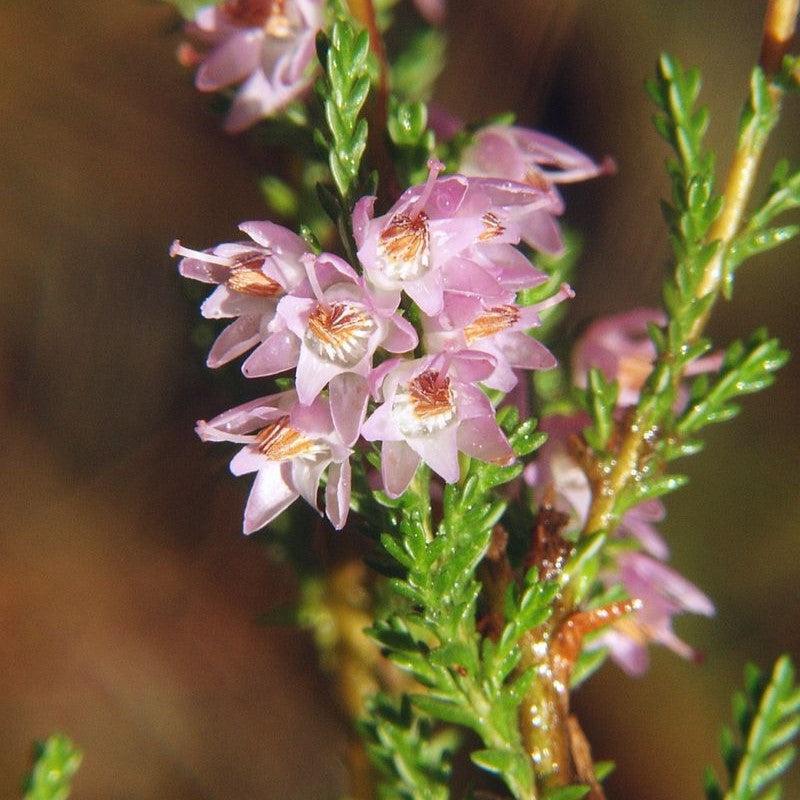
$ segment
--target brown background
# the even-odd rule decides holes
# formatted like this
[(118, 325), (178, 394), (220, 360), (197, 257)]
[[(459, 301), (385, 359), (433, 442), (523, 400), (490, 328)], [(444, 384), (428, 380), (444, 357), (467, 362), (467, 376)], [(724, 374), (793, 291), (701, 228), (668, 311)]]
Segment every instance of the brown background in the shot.
[[(213, 386), (203, 378), (188, 333), (193, 317), (165, 251), (175, 235), (200, 247), (230, 238), (236, 222), (265, 214), (252, 177), (256, 155), (242, 140), (227, 139), (175, 60), (175, 17), (166, 6), (144, 2), (7, 0), (0, 5), (0, 372), (2, 499), (0, 506), (0, 797), (14, 797), (32, 739), (59, 728), (74, 737), (87, 752), (74, 795), (85, 800), (335, 798), (343, 786), (343, 729), (305, 635), (256, 625), (256, 615), (292, 597), (292, 579), (238, 532), (245, 486), (225, 478), (225, 455), (194, 441), (192, 421), (220, 409)], [(665, 150), (652, 132), (641, 86), (661, 48), (703, 66), (714, 122), (710, 138), (725, 165), (749, 64), (756, 54), (762, 4), (751, 0), (624, 0), (596, 4), (574, 0), (450, 0), (451, 57), (438, 99), (468, 119), (515, 107), (522, 122), (539, 125), (598, 155), (612, 153), (621, 167), (616, 178), (570, 189), (567, 221), (586, 232), (586, 250), (568, 325), (574, 328), (592, 315), (656, 301), (668, 250), (656, 203), (666, 190), (661, 168)], [(632, 682), (611, 666), (579, 695), (579, 708), (599, 756), (619, 761), (611, 796), (633, 800), (700, 796), (700, 770), (715, 755), (717, 732), (746, 658), (768, 663), (782, 650), (798, 653), (797, 436), (800, 372), (795, 358), (771, 391), (749, 403), (736, 422), (709, 432), (706, 453), (680, 466), (693, 478), (689, 488), (669, 500), (668, 533), (677, 565), (707, 590), (720, 607), (716, 621), (685, 621), (680, 630), (707, 653), (703, 668), (659, 652), (646, 679)], [(796, 349), (800, 248), (795, 244), (742, 270), (734, 302), (721, 308), (711, 327), (720, 344), (763, 324)], [(796, 163), (800, 102), (791, 102), (771, 156), (791, 149)]]

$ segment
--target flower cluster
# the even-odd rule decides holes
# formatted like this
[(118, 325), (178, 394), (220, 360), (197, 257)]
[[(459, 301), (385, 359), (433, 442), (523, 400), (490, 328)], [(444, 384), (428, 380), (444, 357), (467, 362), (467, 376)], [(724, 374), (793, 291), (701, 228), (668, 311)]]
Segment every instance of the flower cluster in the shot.
[(509, 392), (517, 382), (517, 371), (553, 368), (557, 360), (527, 332), (539, 324), (541, 311), (572, 296), (567, 284), (538, 306), (519, 306), (517, 292), (548, 280), (518, 247), (531, 213), (558, 213), (550, 189), (504, 178), (441, 175), (443, 164), (431, 159), (427, 182), (406, 190), (386, 213), (374, 215), (375, 197), (364, 197), (355, 204), (352, 219), (358, 263), (354, 265), (331, 253), (313, 254), (300, 236), (269, 222), (242, 223), (243, 240), (196, 252), (174, 242), (171, 255), (182, 257), (178, 268), (183, 276), (218, 285), (201, 307), (204, 317), (232, 319), (211, 348), (207, 364), (215, 368), (249, 352), (241, 368), (247, 378), (263, 378), (293, 372), (294, 389), (246, 403), (197, 426), (202, 439), (244, 444), (230, 465), (234, 474), (257, 473), (245, 514), (245, 533), (260, 529), (301, 495), (316, 508), (319, 484), (326, 481), (326, 514), (337, 529), (345, 525), (350, 497), (350, 455), (365, 442), (380, 443), (383, 489), (392, 498), (403, 493), (423, 461), (446, 483), (459, 480), (459, 452), (481, 460), (505, 464), (515, 458), (484, 388)]
[[(183, 65), (196, 68), (195, 87), (202, 92), (218, 92), (235, 87), (232, 103), (225, 122), (226, 131), (236, 134), (250, 127), (261, 119), (274, 116), (311, 87), (314, 77), (315, 40), (325, 21), (325, 0), (224, 0), (218, 3), (201, 7), (186, 27), (187, 41), (180, 46), (177, 56)], [(439, 24), (444, 20), (445, 0), (414, 0), (418, 10), (429, 23)]]

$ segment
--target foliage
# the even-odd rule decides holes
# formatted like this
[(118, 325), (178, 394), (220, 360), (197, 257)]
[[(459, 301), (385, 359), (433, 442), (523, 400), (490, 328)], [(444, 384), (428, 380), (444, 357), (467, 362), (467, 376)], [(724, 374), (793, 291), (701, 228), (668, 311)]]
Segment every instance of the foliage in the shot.
[(26, 780), (24, 790), (24, 800), (66, 800), (70, 794), (72, 779), (80, 766), (82, 754), (69, 739), (56, 733), (43, 742), (37, 742), (35, 746), (35, 761), (32, 769)]
[(723, 728), (721, 739), (721, 753), (728, 775), (730, 787), (726, 793), (710, 767), (705, 775), (705, 792), (708, 800), (777, 800), (781, 795), (780, 784), (775, 783), (796, 758), (796, 750), (792, 743), (800, 733), (800, 689), (796, 686), (794, 669), (789, 658), (783, 655), (777, 662), (769, 679), (758, 668), (751, 664), (745, 669), (745, 689), (735, 694), (733, 700), (733, 712), (735, 731), (728, 727)]
[[(434, 536), (428, 470), (420, 468), (410, 489), (397, 501), (381, 498), (387, 510), (386, 531), (380, 538), (385, 549), (405, 570), (405, 576), (391, 581), (393, 591), (407, 602), (406, 610), (377, 621), (371, 633), (397, 665), (411, 674), (427, 691), (411, 697), (416, 710), (425, 716), (471, 729), (480, 736), (486, 748), (471, 754), (475, 764), (502, 777), (516, 798), (528, 798), (534, 790), (530, 760), (521, 745), (517, 722), (517, 708), (533, 677), (532, 672), (513, 674), (520, 657), (518, 645), (523, 633), (547, 619), (556, 586), (538, 581), (533, 570), (527, 577), (520, 597), (507, 597), (504, 626), (497, 642), (481, 638), (476, 627), (477, 600), (481, 589), (474, 572), (490, 545), (492, 530), (505, 511), (506, 502), (493, 495), (493, 490), (518, 476), (522, 465), (500, 466), (471, 460), (464, 470), (461, 483), (445, 487), (442, 520)], [(544, 441), (531, 420), (516, 426), (510, 438), (517, 455), (527, 456)], [(389, 754), (384, 752), (380, 761), (385, 762)]]

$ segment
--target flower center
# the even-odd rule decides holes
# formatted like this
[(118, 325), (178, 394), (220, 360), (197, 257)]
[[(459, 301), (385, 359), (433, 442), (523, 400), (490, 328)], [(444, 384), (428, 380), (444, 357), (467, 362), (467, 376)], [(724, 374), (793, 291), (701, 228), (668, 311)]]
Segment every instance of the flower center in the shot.
[(330, 304), (318, 304), (309, 316), (305, 341), (319, 356), (331, 362), (347, 366), (353, 366), (367, 354), (369, 338), (376, 328), (376, 323), (363, 305), (351, 302), (336, 301)]
[(478, 237), (479, 241), (489, 241), (494, 238), (501, 236), (505, 232), (506, 228), (501, 223), (499, 218), (493, 212), (487, 212), (482, 218), (484, 229)]
[(403, 434), (413, 436), (443, 430), (454, 420), (456, 414), (455, 395), (449, 378), (434, 370), (427, 370), (411, 381), (406, 387), (398, 389), (393, 402), (392, 413), (397, 424)]
[(464, 336), (467, 345), (471, 345), (476, 340), (494, 335), (511, 327), (518, 322), (520, 314), (519, 309), (512, 305), (499, 305), (490, 308), (476, 318), (464, 328)]
[(265, 33), (275, 38), (284, 39), (292, 35), (293, 27), (286, 8), (288, 0), (227, 0), (223, 6), (224, 13), (236, 24), (246, 27), (259, 27), (264, 29)]
[(268, 298), (273, 298), (283, 294), (283, 287), (276, 281), (266, 275), (259, 266), (263, 263), (263, 256), (254, 253), (231, 266), (229, 275), (225, 283), (228, 288), (242, 294)]
[(255, 446), (258, 451), (272, 461), (282, 461), (298, 457), (312, 459), (324, 452), (325, 448), (322, 444), (310, 438), (300, 431), (289, 425), (289, 416), (285, 415), (269, 423), (255, 435)]
[(428, 218), (421, 210), (415, 217), (405, 214), (396, 214), (381, 232), (378, 242), (378, 253), (385, 274), (391, 278), (405, 280), (421, 277), (430, 267), (430, 248)]

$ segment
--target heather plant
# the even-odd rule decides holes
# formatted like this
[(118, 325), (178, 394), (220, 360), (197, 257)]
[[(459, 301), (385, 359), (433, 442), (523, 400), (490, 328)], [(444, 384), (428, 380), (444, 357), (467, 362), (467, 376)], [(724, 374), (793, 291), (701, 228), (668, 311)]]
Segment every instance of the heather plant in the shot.
[[(171, 251), (183, 276), (215, 286), (200, 308), (203, 318), (226, 321), (207, 356), (211, 369), (243, 357), (242, 404), (196, 425), (203, 441), (237, 444), (229, 466), (235, 476), (254, 474), (244, 513), (244, 534), (267, 529), (302, 578), (298, 622), (312, 631), (352, 725), (351, 796), (389, 798), (512, 797), (521, 800), (600, 800), (611, 763), (594, 761), (590, 744), (571, 706), (571, 694), (610, 658), (632, 675), (646, 671), (650, 647), (661, 645), (690, 660), (698, 651), (673, 630), (680, 613), (714, 615), (713, 601), (669, 564), (669, 546), (657, 529), (667, 510), (662, 499), (686, 483), (672, 463), (701, 451), (705, 427), (735, 418), (740, 397), (769, 387), (789, 354), (764, 329), (731, 343), (712, 343), (705, 330), (718, 300), (732, 297), (738, 270), (752, 258), (800, 234), (800, 225), (783, 216), (800, 206), (800, 173), (780, 160), (760, 201), (752, 197), (766, 145), (788, 95), (800, 88), (800, 58), (791, 54), (798, 0), (767, 1), (761, 55), (751, 74), (727, 176), (720, 179), (704, 140), (710, 113), (699, 104), (701, 73), (664, 53), (646, 89), (655, 105), (655, 129), (669, 147), (670, 196), (662, 206), (673, 250), (659, 308), (640, 308), (595, 320), (574, 343), (565, 341), (559, 326), (581, 256), (558, 185), (613, 176), (612, 157), (593, 158), (545, 133), (516, 126), (511, 117), (464, 124), (428, 101), (444, 56), (443, 2), (417, 2), (415, 25), (385, 43), (396, 13), (410, 14), (395, 0), (229, 0), (215, 5), (179, 4), (188, 19), (180, 56), (201, 91), (216, 93), (225, 110), (224, 126), (297, 151), (291, 176), (261, 176), (269, 219), (240, 222), (237, 240), (195, 250), (176, 240)], [(734, 729), (724, 729), (721, 742), (727, 777), (705, 776), (708, 800), (777, 799), (800, 726), (800, 694), (787, 656), (768, 674), (747, 666), (744, 692), (734, 695)], [(42, 762), (34, 770), (30, 797), (63, 797), (39, 787)], [(314, 537), (332, 541), (328, 555), (315, 560)]]

